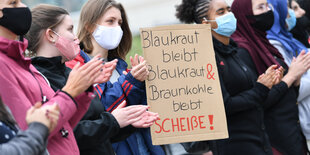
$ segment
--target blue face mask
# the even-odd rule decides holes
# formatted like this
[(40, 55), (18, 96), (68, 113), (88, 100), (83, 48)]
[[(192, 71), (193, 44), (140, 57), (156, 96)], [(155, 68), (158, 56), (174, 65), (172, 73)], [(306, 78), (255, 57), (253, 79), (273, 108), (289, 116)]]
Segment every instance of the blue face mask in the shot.
[[(236, 31), (237, 25), (237, 20), (232, 12), (231, 12), (216, 18), (215, 22), (217, 23), (218, 27), (218, 28), (212, 30), (219, 34), (224, 36), (229, 37)], [(213, 20), (207, 20), (210, 21), (215, 21)]]
[(288, 18), (286, 18), (286, 23), (288, 27), (288, 31), (292, 30), (295, 26), (296, 24), (296, 17), (294, 11), (291, 9), (289, 9), (288, 12), (290, 17)]

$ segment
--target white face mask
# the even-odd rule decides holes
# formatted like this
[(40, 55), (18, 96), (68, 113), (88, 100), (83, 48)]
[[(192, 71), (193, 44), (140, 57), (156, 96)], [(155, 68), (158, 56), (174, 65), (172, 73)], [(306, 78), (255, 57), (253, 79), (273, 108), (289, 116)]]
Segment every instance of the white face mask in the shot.
[(97, 43), (103, 48), (109, 50), (111, 50), (117, 48), (122, 38), (123, 34), (123, 32), (120, 26), (112, 27), (108, 27), (99, 25), (98, 24), (96, 29), (92, 34)]

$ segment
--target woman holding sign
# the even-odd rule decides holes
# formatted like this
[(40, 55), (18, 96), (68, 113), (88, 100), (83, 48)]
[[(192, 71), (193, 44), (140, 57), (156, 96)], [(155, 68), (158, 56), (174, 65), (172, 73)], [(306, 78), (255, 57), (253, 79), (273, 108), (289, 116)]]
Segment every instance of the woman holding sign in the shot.
[[(113, 0), (90, 0), (83, 6), (78, 27), (78, 37), (83, 46), (82, 48), (86, 53), (82, 51), (80, 53), (75, 59), (67, 64), (70, 68), (77, 62), (83, 63), (88, 61), (90, 57), (100, 54), (106, 61), (110, 61), (114, 59), (118, 59), (116, 70), (113, 71), (110, 81), (100, 84), (96, 86), (97, 91), (100, 95), (101, 101), (107, 111), (111, 112), (117, 108), (123, 101), (127, 101), (127, 105), (146, 104), (145, 86), (144, 82), (148, 75), (147, 65), (143, 58), (136, 55), (134, 59), (131, 58), (131, 72), (127, 68), (127, 64), (124, 60), (131, 47), (132, 41), (132, 36), (129, 27), (125, 10), (121, 4), (116, 2)], [(138, 155), (153, 154), (160, 155), (164, 153), (160, 146), (156, 146), (152, 145), (149, 129), (138, 129), (136, 132), (124, 141), (114, 144), (113, 147), (116, 154), (131, 154)]]
[(183, 22), (188, 23), (207, 24), (211, 24), (213, 41), (221, 86), (227, 117), (229, 135), (229, 139), (221, 140), (216, 141), (216, 147), (212, 149), (214, 154), (226, 155), (227, 154), (238, 154), (242, 155), (251, 154), (255, 154), (259, 155), (266, 154), (272, 154), (271, 146), (266, 132), (264, 129), (264, 116), (263, 103), (267, 98), (271, 88), (276, 84), (279, 83), (280, 74), (283, 69), (273, 65), (269, 68), (257, 78), (257, 74), (254, 65), (249, 65), (244, 61), (252, 60), (246, 49), (237, 47), (239, 46), (229, 37), (235, 32), (237, 23), (236, 19), (230, 8), (224, 0), (183, 0), (183, 3), (177, 7), (177, 12), (176, 16)]

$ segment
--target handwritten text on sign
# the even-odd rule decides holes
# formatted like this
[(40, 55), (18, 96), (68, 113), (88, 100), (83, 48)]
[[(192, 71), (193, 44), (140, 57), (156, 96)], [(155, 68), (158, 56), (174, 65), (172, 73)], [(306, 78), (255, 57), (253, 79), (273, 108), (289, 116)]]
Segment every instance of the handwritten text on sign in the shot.
[(159, 113), (160, 117), (151, 128), (152, 134), (153, 144), (163, 144), (226, 138), (228, 137), (224, 109), (215, 60), (210, 29), (209, 25), (176, 25), (169, 26), (141, 29), (140, 33), (144, 52), (144, 56), (148, 63), (150, 74), (146, 82), (147, 99), (152, 111)]

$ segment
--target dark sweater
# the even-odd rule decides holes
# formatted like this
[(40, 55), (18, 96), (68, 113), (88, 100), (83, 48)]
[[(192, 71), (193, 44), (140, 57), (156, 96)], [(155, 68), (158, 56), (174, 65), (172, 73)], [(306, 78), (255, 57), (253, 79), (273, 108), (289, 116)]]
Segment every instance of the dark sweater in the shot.
[[(229, 135), (229, 139), (221, 140), (216, 141), (216, 152), (221, 155), (255, 155), (272, 154), (270, 145), (264, 124), (264, 115), (263, 104), (267, 98), (269, 91), (269, 89), (262, 84), (257, 82), (257, 75), (254, 67), (248, 66), (244, 63), (244, 59), (251, 59), (250, 55), (243, 55), (247, 53), (245, 49), (237, 48), (237, 45), (231, 40), (229, 45), (227, 46), (223, 44), (214, 38), (213, 37), (213, 42), (216, 55), (216, 59), (218, 68), (222, 92), (226, 113)], [(241, 58), (240, 55), (246, 56)]]

